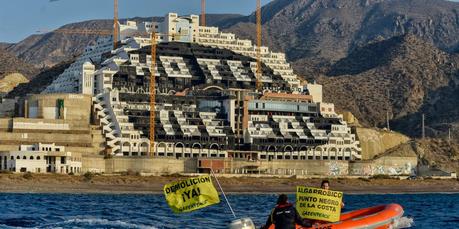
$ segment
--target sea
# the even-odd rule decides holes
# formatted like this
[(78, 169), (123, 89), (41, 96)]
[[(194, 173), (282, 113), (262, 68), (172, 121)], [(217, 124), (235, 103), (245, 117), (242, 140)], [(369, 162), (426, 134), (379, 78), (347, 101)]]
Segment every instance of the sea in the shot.
[[(234, 218), (227, 204), (222, 197), (219, 204), (190, 213), (182, 214), (174, 214), (167, 205), (163, 196), (150, 194), (140, 195), (122, 194), (118, 195), (108, 194), (0, 194), (0, 228), (143, 228), (225, 228)], [(398, 203), (402, 205), (405, 211), (404, 217), (398, 223), (398, 228), (431, 228), (452, 229), (459, 228), (459, 194), (395, 194), (345, 195), (346, 211), (383, 204)], [(264, 223), (277, 198), (274, 194), (236, 194), (228, 195), (228, 199), (235, 213), (237, 218), (249, 217), (254, 221), (258, 228)], [(290, 199), (294, 199), (294, 195), (290, 195)]]

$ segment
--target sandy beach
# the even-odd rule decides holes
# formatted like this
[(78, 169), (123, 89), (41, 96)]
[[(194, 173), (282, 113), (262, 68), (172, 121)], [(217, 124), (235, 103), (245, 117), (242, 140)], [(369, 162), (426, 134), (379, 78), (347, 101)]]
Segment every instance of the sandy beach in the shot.
[[(50, 175), (32, 174), (28, 176), (21, 174), (0, 174), (0, 192), (7, 193), (109, 193), (113, 194), (142, 193), (162, 193), (162, 189), (164, 184), (177, 180), (184, 179), (184, 177), (176, 176), (125, 176), (121, 175), (117, 176), (95, 175), (89, 178), (84, 176)], [(331, 185), (333, 189), (343, 191), (347, 193), (363, 194), (378, 193), (411, 193), (434, 192), (455, 192), (459, 193), (459, 180), (409, 180), (387, 179), (336, 179), (330, 178)], [(232, 193), (291, 193), (295, 192), (295, 187), (299, 185), (312, 186), (319, 186), (321, 179), (270, 178), (258, 178), (244, 177), (242, 178), (218, 178), (225, 192)]]

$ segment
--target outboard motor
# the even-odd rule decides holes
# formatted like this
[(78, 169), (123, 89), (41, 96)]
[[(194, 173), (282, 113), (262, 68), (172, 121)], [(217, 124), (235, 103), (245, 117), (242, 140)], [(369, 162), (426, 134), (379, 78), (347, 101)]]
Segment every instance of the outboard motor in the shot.
[(244, 219), (240, 219), (232, 221), (230, 225), (229, 224), (228, 229), (256, 229), (254, 224), (252, 220), (249, 218), (242, 218)]

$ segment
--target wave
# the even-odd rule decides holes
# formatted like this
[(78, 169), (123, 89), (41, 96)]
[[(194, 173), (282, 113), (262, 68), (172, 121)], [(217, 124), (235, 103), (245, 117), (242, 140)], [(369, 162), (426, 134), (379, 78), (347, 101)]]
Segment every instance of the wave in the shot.
[(398, 219), (394, 222), (393, 228), (398, 228), (396, 229), (405, 228), (409, 228), (413, 226), (414, 226), (414, 222), (413, 218), (406, 217), (402, 217)]
[(120, 228), (143, 229), (158, 229), (155, 227), (146, 225), (136, 224), (126, 222), (119, 220), (113, 220), (113, 221), (105, 219), (95, 218), (79, 218), (75, 219), (70, 219), (62, 222), (58, 222), (52, 225), (48, 225), (44, 228), (55, 228), (61, 226), (65, 228), (65, 226), (80, 227), (89, 227), (87, 226), (96, 227), (109, 227)]
[(37, 227), (25, 227), (15, 226), (11, 226), (4, 224), (0, 224), (0, 228), (3, 229), (33, 229)]

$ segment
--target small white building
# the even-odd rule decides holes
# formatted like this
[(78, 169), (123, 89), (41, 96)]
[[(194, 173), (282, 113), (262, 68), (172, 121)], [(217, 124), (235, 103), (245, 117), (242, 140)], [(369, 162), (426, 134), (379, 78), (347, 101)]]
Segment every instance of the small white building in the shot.
[(56, 173), (67, 174), (72, 173), (76, 174), (81, 173), (81, 169), (82, 165), (81, 160), (81, 155), (69, 152), (65, 152), (65, 147), (61, 146), (55, 146), (55, 144), (43, 144), (39, 143), (34, 145), (21, 145), (18, 151), (0, 152), (0, 171), (24, 172), (41, 173)]

